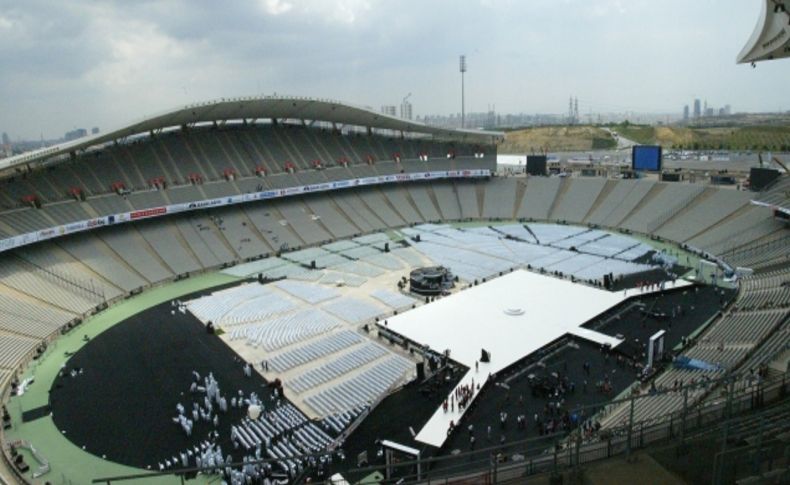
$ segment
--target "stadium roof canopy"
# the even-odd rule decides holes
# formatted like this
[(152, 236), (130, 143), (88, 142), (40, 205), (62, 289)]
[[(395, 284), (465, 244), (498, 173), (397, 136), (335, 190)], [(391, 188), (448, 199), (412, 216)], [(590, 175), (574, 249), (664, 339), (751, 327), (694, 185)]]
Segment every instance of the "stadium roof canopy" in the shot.
[(751, 37), (736, 59), (738, 63), (748, 63), (790, 57), (790, 0), (762, 0), (762, 12), (757, 25)]
[(331, 100), (297, 97), (264, 96), (256, 97), (227, 98), (189, 105), (146, 118), (140, 121), (109, 132), (85, 137), (0, 160), (0, 170), (4, 170), (39, 163), (50, 158), (83, 151), (95, 146), (137, 135), (156, 131), (172, 127), (187, 126), (199, 123), (265, 119), (287, 119), (329, 122), (343, 126), (347, 125), (420, 134), (443, 140), (487, 144), (496, 142), (504, 136), (502, 132), (465, 129), (455, 129), (436, 127), (379, 113), (371, 109)]

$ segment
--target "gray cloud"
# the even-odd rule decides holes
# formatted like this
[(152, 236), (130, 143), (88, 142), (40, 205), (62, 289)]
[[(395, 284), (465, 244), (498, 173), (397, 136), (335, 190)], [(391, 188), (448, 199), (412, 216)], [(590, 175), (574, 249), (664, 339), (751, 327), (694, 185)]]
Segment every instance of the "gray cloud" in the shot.
[(458, 0), (256, 0), (227, 2), (178, 0), (168, 1), (0, 1), (0, 129), (16, 137), (58, 136), (72, 127), (100, 125), (105, 130), (184, 103), (229, 96), (278, 93), (330, 97), (365, 105), (395, 104), (410, 91), (417, 114), (458, 112), (459, 84), (456, 57), (463, 52), (468, 55), (467, 97), (470, 110), (483, 110), (492, 103), (502, 112), (564, 112), (568, 95), (578, 95), (582, 111), (678, 111), (696, 95), (716, 105), (731, 104), (738, 110), (770, 110), (790, 108), (772, 91), (778, 79), (790, 79), (790, 62), (764, 63), (754, 70), (733, 62), (751, 32), (759, 14), (758, 4), (736, 0), (663, 1), (507, 0), (464, 1)]

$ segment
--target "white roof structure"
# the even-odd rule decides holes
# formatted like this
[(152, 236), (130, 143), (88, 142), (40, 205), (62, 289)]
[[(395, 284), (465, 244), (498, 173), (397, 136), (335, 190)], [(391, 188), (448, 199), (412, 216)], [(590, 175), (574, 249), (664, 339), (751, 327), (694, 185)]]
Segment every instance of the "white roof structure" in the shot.
[[(470, 369), (461, 379), (457, 386), (476, 386), (472, 399), (478, 397), (477, 384), (483, 385), (489, 374), (495, 374), (554, 341), (568, 334), (576, 336), (600, 345), (607, 344), (613, 348), (622, 343), (620, 339), (582, 327), (583, 324), (630, 297), (642, 293), (640, 289), (612, 292), (524, 270), (518, 270), (474, 287), (387, 319), (387, 328), (414, 342), (425, 345), (439, 353), (450, 350), (449, 357)], [(440, 406), (414, 439), (420, 442), (438, 447), (445, 442), (450, 421), (458, 423), (465, 410), (444, 411)], [(475, 364), (480, 358), (482, 348), (490, 353), (490, 362)], [(690, 285), (685, 280), (678, 280), (675, 284), (668, 283), (668, 288)]]
[(503, 138), (503, 132), (463, 129), (454, 129), (437, 127), (380, 113), (368, 108), (332, 100), (300, 97), (264, 96), (254, 97), (224, 98), (185, 106), (162, 113), (105, 133), (85, 137), (0, 160), (0, 171), (39, 162), (49, 158), (83, 151), (95, 146), (137, 135), (153, 132), (172, 127), (189, 126), (200, 123), (235, 121), (250, 121), (262, 119), (317, 121), (333, 123), (340, 127), (348, 125), (421, 134), (442, 140), (487, 144), (494, 143)]
[(752, 35), (736, 59), (738, 63), (748, 63), (790, 57), (790, 0), (762, 0), (762, 12), (757, 25)]

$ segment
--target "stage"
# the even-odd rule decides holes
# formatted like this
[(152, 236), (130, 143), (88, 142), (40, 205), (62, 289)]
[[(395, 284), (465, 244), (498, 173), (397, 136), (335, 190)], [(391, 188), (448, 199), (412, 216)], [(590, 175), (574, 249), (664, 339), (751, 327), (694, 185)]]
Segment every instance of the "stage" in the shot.
[[(620, 339), (582, 327), (583, 324), (634, 295), (650, 293), (639, 289), (613, 292), (523, 270), (519, 270), (388, 319), (387, 328), (416, 343), (424, 345), (439, 353), (449, 352), (449, 357), (470, 369), (457, 386), (470, 386), (474, 382), (473, 400), (477, 395), (477, 384), (483, 385), (489, 374), (495, 374), (566, 334), (574, 335), (599, 345), (608, 345), (613, 348), (622, 343)], [(441, 446), (447, 437), (450, 422), (458, 423), (465, 410), (444, 411), (440, 406), (416, 437), (417, 441), (437, 447)], [(490, 352), (490, 363), (479, 362), (482, 348)], [(667, 289), (689, 285), (687, 281), (679, 280), (675, 285), (668, 283)]]

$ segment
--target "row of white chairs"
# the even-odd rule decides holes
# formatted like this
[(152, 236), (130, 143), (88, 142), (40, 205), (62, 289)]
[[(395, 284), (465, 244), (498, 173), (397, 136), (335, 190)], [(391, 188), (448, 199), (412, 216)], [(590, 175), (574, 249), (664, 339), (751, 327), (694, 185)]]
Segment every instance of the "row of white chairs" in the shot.
[(336, 327), (340, 324), (336, 318), (320, 310), (313, 308), (308, 308), (273, 318), (261, 323), (232, 328), (230, 332), (231, 340), (246, 339), (247, 343), (255, 347), (261, 347), (268, 351), (274, 351), (329, 331)]
[(343, 330), (343, 331), (329, 335), (318, 340), (302, 346), (286, 351), (275, 356), (268, 361), (273, 369), (279, 372), (284, 372), (293, 368), (307, 364), (326, 356), (340, 351), (344, 349), (360, 343), (363, 339), (359, 334), (351, 330)]
[(408, 308), (417, 303), (417, 300), (409, 296), (393, 291), (385, 289), (378, 289), (371, 292), (369, 295), (395, 310), (398, 310)]
[(352, 378), (306, 398), (305, 402), (320, 414), (325, 415), (333, 414), (375, 401), (397, 383), (412, 366), (412, 362), (399, 356), (393, 356)]
[(302, 282), (290, 280), (283, 280), (273, 283), (276, 287), (306, 302), (314, 304), (338, 297), (341, 293), (331, 288), (323, 287)]
[(364, 345), (340, 356), (330, 362), (309, 370), (293, 379), (285, 383), (298, 394), (317, 387), (349, 373), (389, 353), (382, 347), (374, 343), (368, 343)]
[(355, 324), (364, 322), (387, 313), (388, 311), (368, 301), (352, 297), (343, 297), (334, 300), (322, 306), (322, 309), (349, 323)]

